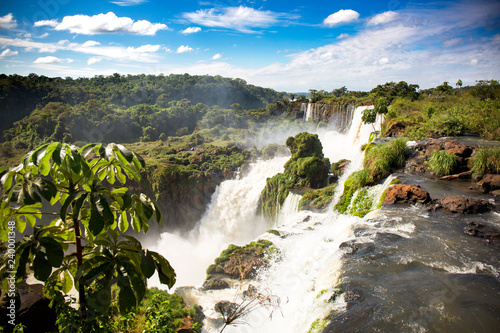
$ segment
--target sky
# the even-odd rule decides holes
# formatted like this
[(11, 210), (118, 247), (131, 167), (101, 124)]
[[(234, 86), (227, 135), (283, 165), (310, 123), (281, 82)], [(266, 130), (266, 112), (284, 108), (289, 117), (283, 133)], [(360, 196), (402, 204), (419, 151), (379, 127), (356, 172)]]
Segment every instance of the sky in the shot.
[(259, 0), (187, 0), (175, 1), (153, 0), (18, 0), (12, 1), (0, 0), (0, 73), (26, 75), (34, 73), (51, 77), (92, 77), (96, 75), (127, 74), (168, 74), (217, 75), (242, 79), (252, 84), (288, 92), (306, 92), (310, 89), (330, 91), (344, 86), (349, 90), (367, 91), (382, 83), (405, 81), (426, 88), (434, 87), (447, 80), (453, 86), (460, 78), (464, 85), (474, 85), (476, 80), (500, 80), (500, 1), (482, 0), (416, 2), (401, 0), (374, 1), (370, 0), (337, 1)]

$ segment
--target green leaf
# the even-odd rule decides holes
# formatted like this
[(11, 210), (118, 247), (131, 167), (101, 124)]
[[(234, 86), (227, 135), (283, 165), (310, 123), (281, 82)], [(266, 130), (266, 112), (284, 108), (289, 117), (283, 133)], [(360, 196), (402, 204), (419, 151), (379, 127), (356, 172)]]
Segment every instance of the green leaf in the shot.
[(40, 194), (45, 200), (50, 201), (57, 193), (57, 189), (55, 185), (55, 184), (48, 180), (43, 178), (38, 178), (34, 180), (34, 183), (37, 189)]
[(0, 179), (4, 190), (7, 191), (11, 188), (13, 181), (15, 173), (15, 172), (10, 170), (4, 174)]
[(74, 193), (73, 193), (67, 197), (62, 206), (60, 212), (60, 217), (63, 222), (67, 221), (66, 220), (67, 212), (68, 208), (70, 205), (75, 199), (76, 198), (82, 194), (86, 192), (82, 191), (79, 191)]
[(85, 193), (79, 197), (76, 201), (72, 213), (74, 218), (75, 217), (75, 215), (78, 220), (80, 217), (80, 211), (83, 204), (88, 195), (89, 194)]
[(175, 284), (176, 280), (176, 276), (175, 272), (168, 261), (164, 257), (158, 253), (153, 251), (149, 251), (155, 263), (156, 268), (158, 272), (159, 279), (162, 284), (166, 284), (170, 289)]
[(124, 233), (128, 229), (129, 223), (127, 217), (127, 213), (126, 211), (122, 211), (121, 215), (119, 216), (118, 223), (118, 227), (120, 231)]
[(62, 283), (62, 289), (65, 294), (68, 294), (71, 290), (73, 286), (73, 280), (68, 272), (68, 271), (64, 270), (63, 273), (61, 281)]
[(154, 274), (156, 266), (155, 267), (155, 262), (148, 249), (144, 251), (141, 251), (141, 269), (146, 278), (149, 278)]
[(137, 301), (133, 291), (127, 278), (122, 274), (124, 273), (119, 272), (118, 279), (117, 283), (119, 288), (118, 301), (120, 312), (124, 314), (135, 308)]
[(126, 272), (131, 283), (136, 296), (137, 302), (141, 301), (145, 293), (146, 289), (146, 284), (142, 272), (137, 269), (134, 265), (130, 263), (122, 262), (122, 267)]
[(88, 154), (97, 148), (98, 150), (97, 144), (91, 143), (86, 145), (81, 148), (80, 149), (80, 154), (85, 158), (86, 158)]
[(132, 218), (132, 227), (135, 232), (138, 233), (141, 231), (141, 223), (137, 214), (134, 214)]
[(36, 223), (36, 219), (34, 215), (28, 214), (24, 214), (26, 215), (23, 215), (26, 221), (31, 228), (33, 228), (34, 227)]
[(40, 243), (45, 249), (48, 262), (52, 267), (60, 267), (62, 263), (64, 256), (64, 252), (61, 244), (57, 241), (50, 237), (43, 237), (40, 239)]
[(45, 253), (41, 252), (38, 252), (35, 257), (34, 261), (33, 262), (34, 274), (35, 278), (41, 281), (46, 281), (47, 279), (50, 275), (52, 268), (48, 261), (45, 257)]
[(100, 214), (102, 215), (104, 219), (105, 225), (106, 226), (112, 225), (114, 222), (114, 216), (109, 205), (107, 200), (103, 195), (99, 195), (98, 199), (96, 203), (96, 206)]
[(117, 147), (120, 151), (121, 155), (123, 155), (128, 163), (132, 162), (134, 155), (132, 152), (122, 145), (120, 144), (118, 144)]
[(57, 143), (56, 147), (55, 147), (53, 152), (52, 153), (52, 159), (56, 165), (60, 166), (62, 162), (61, 155), (62, 144), (58, 143)]
[(98, 290), (93, 291), (88, 293), (87, 302), (91, 308), (99, 313), (104, 314), (107, 312), (111, 304), (112, 297), (111, 290), (111, 281), (107, 281), (99, 287)]
[(16, 215), (14, 216), (15, 226), (19, 233), (23, 233), (26, 227), (26, 222), (20, 218), (20, 215)]
[(103, 229), (105, 224), (105, 220), (103, 216), (99, 211), (94, 195), (91, 195), (90, 198), (91, 213), (89, 221), (88, 228), (92, 235), (97, 236)]

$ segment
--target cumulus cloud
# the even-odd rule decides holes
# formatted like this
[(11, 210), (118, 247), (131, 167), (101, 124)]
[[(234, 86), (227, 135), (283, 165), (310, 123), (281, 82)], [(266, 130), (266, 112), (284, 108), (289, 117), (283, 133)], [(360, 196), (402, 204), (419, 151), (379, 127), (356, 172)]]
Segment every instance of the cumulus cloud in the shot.
[(396, 20), (399, 19), (400, 15), (396, 12), (392, 11), (388, 11), (383, 13), (375, 15), (375, 16), (370, 19), (367, 23), (369, 25), (376, 25), (385, 24)]
[(383, 57), (381, 58), (376, 62), (380, 65), (384, 65), (389, 63), (389, 58), (387, 57)]
[(236, 7), (214, 8), (206, 10), (200, 10), (190, 13), (184, 13), (183, 17), (188, 20), (199, 25), (211, 27), (232, 29), (246, 33), (254, 33), (254, 28), (265, 28), (276, 24), (285, 19), (296, 19), (298, 16), (275, 12), (258, 10), (243, 6)]
[(339, 10), (339, 11), (328, 16), (323, 22), (326, 25), (331, 27), (337, 25), (345, 23), (349, 23), (355, 21), (359, 18), (359, 13), (353, 10), (349, 9), (345, 10)]
[(96, 41), (90, 40), (82, 44), (83, 47), (90, 47), (102, 44)]
[(199, 27), (189, 27), (187, 28), (180, 33), (187, 35), (188, 34), (196, 33), (201, 31), (201, 28)]
[(72, 59), (61, 59), (54, 56), (47, 56), (45, 57), (41, 57), (37, 58), (34, 62), (36, 64), (56, 64), (60, 63), (67, 62), (69, 63), (73, 61)]
[(218, 53), (214, 55), (211, 59), (213, 60), (217, 60), (222, 58), (222, 54)]
[(48, 20), (35, 22), (35, 26), (50, 26), (59, 31), (63, 31), (66, 30), (76, 34), (89, 35), (111, 33), (122, 33), (140, 35), (147, 35), (151, 36), (155, 35), (157, 31), (168, 29), (167, 25), (158, 23), (154, 23), (144, 20), (135, 21), (128, 17), (118, 17), (112, 12), (107, 12), (109, 13), (94, 15), (95, 16), (80, 15), (68, 16), (64, 17), (60, 23), (55, 20)]
[(100, 57), (90, 57), (87, 62), (88, 65), (90, 65), (101, 62), (102, 58)]
[(17, 27), (17, 22), (14, 18), (12, 13), (7, 14), (7, 15), (0, 17), (0, 28), (5, 29), (9, 29)]
[(13, 51), (9, 49), (4, 50), (1, 54), (0, 52), (0, 59), (2, 59), (9, 56), (14, 56), (18, 55), (18, 51)]
[(180, 46), (179, 46), (176, 52), (179, 53), (184, 53), (191, 52), (194, 50), (191, 47), (183, 45), (182, 45)]

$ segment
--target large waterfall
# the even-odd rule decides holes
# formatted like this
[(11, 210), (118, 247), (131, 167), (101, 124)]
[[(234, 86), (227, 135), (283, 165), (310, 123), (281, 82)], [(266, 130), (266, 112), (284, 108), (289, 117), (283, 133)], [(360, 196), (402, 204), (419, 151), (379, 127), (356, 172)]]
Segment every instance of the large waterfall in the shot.
[[(457, 332), (477, 331), (486, 332), (498, 329), (500, 302), (495, 296), (499, 294), (500, 257), (488, 255), (489, 249), (453, 227), (454, 218), (431, 215), (420, 206), (374, 211), (364, 218), (338, 214), (330, 207), (324, 212), (298, 211), (299, 194), (290, 194), (281, 208), (275, 225), (268, 225), (257, 212), (258, 199), (268, 177), (282, 171), (287, 158), (276, 158), (271, 160), (253, 163), (246, 174), (222, 183), (216, 191), (204, 217), (188, 238), (165, 232), (153, 248), (168, 258), (178, 275), (176, 287), (195, 286), (184, 297), (201, 305), (207, 318), (204, 323), (204, 332), (220, 332), (221, 325), (213, 305), (220, 300), (234, 301), (249, 283), (278, 297), (281, 301), (280, 309), (274, 312), (270, 320), (268, 310), (260, 308), (250, 313), (235, 326), (228, 326), (223, 332), (295, 333), (320, 332), (332, 321), (338, 326), (332, 331), (345, 332), (365, 331), (396, 332), (452, 331)], [(222, 290), (201, 291), (200, 287), (205, 277), (205, 270), (229, 243), (243, 245), (254, 239), (266, 239), (272, 241), (279, 253), (268, 268), (260, 270), (256, 279)], [(339, 182), (334, 199), (338, 200), (346, 177), (352, 172), (362, 167), (361, 145), (367, 142), (373, 127), (362, 124), (361, 115), (365, 107), (357, 107), (348, 131), (340, 132), (335, 130), (318, 132), (326, 156), (333, 162), (342, 159), (352, 160), (349, 167)], [(390, 180), (372, 189), (376, 202)], [(500, 224), (499, 215), (488, 215), (487, 219)], [(470, 319), (468, 310), (478, 310), (480, 315)], [(278, 230), (280, 235), (265, 232), (271, 228)]]

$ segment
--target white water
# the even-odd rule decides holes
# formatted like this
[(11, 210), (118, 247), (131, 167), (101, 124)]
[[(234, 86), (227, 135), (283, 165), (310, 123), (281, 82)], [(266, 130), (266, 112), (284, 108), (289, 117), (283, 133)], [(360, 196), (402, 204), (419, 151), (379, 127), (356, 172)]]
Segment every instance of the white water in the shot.
[[(245, 320), (249, 324), (226, 328), (225, 332), (307, 332), (314, 320), (324, 317), (333, 307), (342, 306), (342, 302), (326, 303), (326, 297), (332, 293), (325, 292), (323, 298), (320, 294), (335, 285), (340, 271), (340, 255), (339, 244), (351, 237), (351, 226), (360, 218), (336, 214), (330, 209), (325, 213), (298, 212), (299, 195), (289, 195), (280, 212), (277, 229), (284, 238), (263, 232), (269, 228), (257, 213), (257, 203), (265, 183), (266, 178), (283, 171), (283, 166), (289, 158), (277, 158), (270, 161), (262, 161), (252, 165), (249, 174), (238, 179), (223, 182), (218, 188), (198, 228), (186, 239), (170, 233), (164, 233), (154, 249), (167, 257), (176, 271), (178, 278), (177, 286), (200, 285), (205, 277), (205, 270), (229, 243), (243, 245), (254, 239), (265, 238), (271, 240), (281, 253), (280, 259), (273, 263), (267, 271), (260, 272), (258, 281), (250, 281), (261, 291), (266, 290), (282, 299), (281, 313), (274, 313), (272, 321), (268, 319), (269, 312), (261, 310), (252, 312)], [(350, 131), (343, 134), (333, 131), (318, 133), (325, 156), (333, 162), (343, 159), (352, 160), (344, 177), (340, 180), (335, 198), (339, 197), (343, 189), (343, 183), (347, 175), (361, 167), (363, 155), (359, 148), (366, 143), (373, 127), (361, 124), (362, 111), (367, 107), (358, 107), (355, 111)], [(216, 302), (224, 299), (233, 301), (236, 294), (241, 293), (241, 289), (202, 292), (194, 289), (191, 295), (204, 309), (207, 318), (204, 328), (205, 332), (219, 332), (221, 323), (212, 321), (218, 315), (213, 309)]]
[[(265, 185), (267, 178), (283, 171), (283, 166), (289, 157), (279, 157), (271, 160), (261, 161), (250, 165), (248, 174), (242, 177), (226, 181), (220, 184), (213, 195), (207, 211), (198, 225), (187, 238), (176, 234), (166, 232), (161, 234), (160, 239), (151, 249), (160, 253), (166, 257), (174, 268), (177, 275), (176, 287), (183, 286), (198, 286), (203, 282), (206, 276), (206, 269), (214, 260), (229, 244), (244, 245), (268, 229), (263, 218), (257, 214), (257, 207), (260, 194)], [(154, 278), (149, 284), (164, 288)]]

